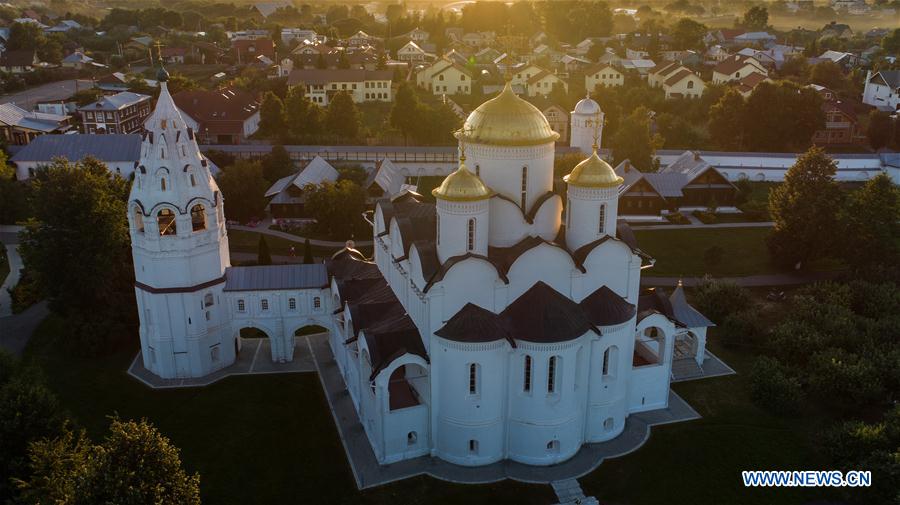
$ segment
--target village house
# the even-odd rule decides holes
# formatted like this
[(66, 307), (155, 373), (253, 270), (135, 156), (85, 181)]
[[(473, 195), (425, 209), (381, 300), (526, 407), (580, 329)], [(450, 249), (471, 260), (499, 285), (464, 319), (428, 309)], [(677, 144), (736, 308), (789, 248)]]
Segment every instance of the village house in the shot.
[(281, 38), (284, 44), (290, 44), (294, 41), (298, 41), (299, 43), (310, 42), (308, 43), (324, 42), (324, 36), (320, 38), (316, 31), (310, 29), (292, 28), (283, 28), (281, 32)]
[(873, 74), (870, 70), (867, 73), (862, 101), (864, 103), (885, 111), (895, 111), (900, 109), (900, 70), (883, 70)]
[(665, 99), (676, 98), (700, 98), (705, 90), (705, 83), (696, 73), (685, 67), (683, 67), (678, 70), (670, 74), (662, 83), (662, 87), (665, 93)]
[(17, 50), (11, 50), (3, 52), (0, 56), (0, 70), (7, 73), (16, 74), (31, 72), (41, 63), (34, 49), (19, 49)]
[(467, 95), (472, 93), (473, 75), (467, 68), (454, 63), (449, 65), (443, 65), (441, 69), (431, 74), (430, 82), (428, 82), (426, 87), (432, 91), (435, 95), (442, 94), (453, 95), (462, 94)]
[(759, 73), (768, 77), (768, 72), (762, 64), (752, 56), (748, 56), (736, 54), (724, 60), (715, 66), (713, 70), (713, 84), (721, 84), (739, 80), (751, 73)]
[(557, 142), (564, 145), (569, 143), (569, 127), (570, 119), (569, 114), (564, 108), (557, 104), (552, 104), (541, 109), (548, 122), (549, 122), (551, 129), (559, 134)]
[(133, 133), (141, 131), (144, 125), (144, 120), (150, 115), (152, 98), (150, 96), (126, 91), (109, 96), (104, 96), (95, 102), (78, 108), (78, 112), (81, 113), (84, 133), (93, 134), (108, 134)]
[(832, 90), (823, 86), (813, 84), (809, 86), (817, 91), (823, 99), (822, 110), (825, 116), (825, 128), (815, 132), (812, 139), (813, 144), (824, 146), (841, 146), (866, 144), (867, 138), (866, 133), (860, 127), (858, 118), (852, 103), (839, 99), (838, 95)]
[(172, 97), (186, 122), (196, 134), (199, 144), (239, 144), (244, 142), (258, 130), (260, 121), (259, 104), (257, 97), (251, 93), (229, 89), (219, 90), (186, 90), (178, 92)]
[(540, 72), (530, 77), (526, 82), (526, 92), (528, 97), (542, 96), (547, 97), (555, 87), (559, 87), (564, 90), (568, 90), (568, 84), (562, 79), (555, 74), (547, 70), (541, 70)]
[(763, 82), (773, 82), (768, 77), (757, 72), (753, 72), (743, 77), (737, 81), (737, 85), (736, 87), (739, 93), (746, 98), (749, 97), (759, 84)]
[(93, 135), (76, 133), (63, 135), (42, 135), (17, 152), (9, 159), (16, 166), (16, 179), (21, 180), (32, 178), (39, 167), (51, 164), (55, 159), (60, 158), (76, 163), (89, 156), (103, 163), (111, 172), (128, 179), (137, 167), (141, 152), (141, 136), (136, 134)]
[(71, 117), (67, 115), (28, 111), (23, 109), (12, 103), (0, 104), (0, 137), (6, 145), (27, 145), (35, 138), (41, 135), (65, 133), (71, 129)]
[(845, 39), (849, 39), (853, 37), (853, 31), (848, 24), (838, 23), (835, 21), (831, 21), (830, 23), (825, 25), (819, 32), (821, 40), (830, 37)]
[(294, 69), (288, 77), (288, 87), (303, 86), (305, 90), (305, 96), (313, 102), (321, 106), (327, 106), (334, 94), (343, 91), (349, 93), (355, 103), (370, 102), (374, 101), (387, 102), (393, 101), (391, 87), (393, 72), (389, 70), (377, 70), (373, 71), (357, 69)]
[(597, 86), (612, 87), (622, 86), (624, 83), (624, 74), (609, 64), (599, 64), (585, 71), (585, 89), (591, 92), (597, 89)]
[(397, 60), (409, 62), (412, 64), (421, 63), (425, 61), (427, 57), (427, 53), (414, 41), (410, 40), (404, 46), (397, 50)]
[(376, 37), (372, 36), (361, 30), (353, 35), (346, 39), (346, 42), (349, 47), (360, 47), (373, 45), (380, 40)]
[[(65, 68), (71, 68), (79, 70), (94, 63), (94, 59), (86, 55), (80, 51), (76, 51), (63, 58), (60, 65)], [(98, 64), (97, 64), (97, 66), (103, 66)]]
[(236, 63), (241, 64), (245, 64), (256, 63), (258, 56), (263, 56), (271, 60), (275, 60), (275, 46), (273, 42), (270, 38), (261, 38), (257, 39), (247, 39), (233, 40), (231, 44), (233, 57)]
[(336, 182), (339, 176), (338, 171), (326, 161), (317, 155), (302, 170), (278, 180), (266, 191), (265, 196), (269, 201), (267, 209), (275, 220), (302, 218), (306, 216), (304, 211), (305, 197), (304, 193), (309, 185), (317, 186), (327, 182)]
[(817, 59), (821, 61), (828, 60), (826, 61), (831, 61), (841, 66), (844, 70), (848, 70), (858, 65), (859, 63), (859, 56), (853, 53), (830, 50), (825, 50)]
[(171, 64), (181, 64), (185, 63), (185, 58), (189, 52), (187, 48), (183, 47), (163, 47), (161, 50), (161, 57), (164, 63)]

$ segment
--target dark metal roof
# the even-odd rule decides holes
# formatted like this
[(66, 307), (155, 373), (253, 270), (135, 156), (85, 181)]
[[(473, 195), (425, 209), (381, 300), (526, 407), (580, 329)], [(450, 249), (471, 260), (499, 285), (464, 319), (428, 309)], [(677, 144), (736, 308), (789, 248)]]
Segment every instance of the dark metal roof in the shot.
[(382, 278), (380, 271), (375, 263), (368, 262), (360, 252), (354, 249), (348, 249), (346, 248), (338, 252), (325, 262), (328, 274), (336, 278), (347, 280), (354, 279), (377, 278)]
[(591, 322), (598, 326), (609, 326), (623, 323), (631, 319), (636, 314), (636, 307), (617, 294), (606, 286), (602, 286), (583, 300), (579, 304)]
[(36, 138), (12, 157), (11, 162), (52, 162), (54, 158), (61, 157), (73, 162), (78, 161), (88, 156), (92, 156), (100, 161), (107, 162), (138, 161), (140, 157), (141, 136), (137, 134), (106, 134), (102, 135), (80, 134), (70, 134), (66, 135), (41, 135)]
[(501, 316), (474, 304), (468, 303), (448, 320), (444, 326), (434, 333), (440, 337), (450, 340), (469, 343), (490, 342), (502, 339), (508, 339), (514, 348), (515, 344)]
[(590, 331), (594, 331), (599, 335), (599, 331), (588, 319), (578, 304), (555, 290), (540, 280), (508, 306), (500, 315), (513, 338), (533, 342), (547, 343), (568, 341), (579, 337)]
[(670, 305), (671, 305), (674, 317), (685, 326), (690, 328), (709, 327), (716, 325), (698, 311), (687, 302), (683, 287), (680, 283), (669, 298)]
[(449, 258), (439, 267), (439, 268), (428, 282), (422, 292), (428, 292), (433, 285), (441, 281), (448, 271), (456, 264), (471, 258), (479, 259), (487, 262), (493, 266), (504, 283), (508, 284), (509, 280), (501, 266), (496, 259), (470, 252)]
[(265, 265), (242, 267), (229, 267), (225, 269), (225, 291), (268, 291), (284, 289), (312, 289), (328, 287), (328, 273), (323, 263), (314, 263), (309, 265)]

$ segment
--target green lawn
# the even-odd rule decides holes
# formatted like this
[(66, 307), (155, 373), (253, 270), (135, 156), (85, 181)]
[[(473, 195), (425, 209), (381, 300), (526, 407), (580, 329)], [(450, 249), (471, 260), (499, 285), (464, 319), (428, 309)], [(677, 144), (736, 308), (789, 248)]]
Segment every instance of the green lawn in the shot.
[[(235, 252), (258, 253), (258, 246), (260, 233), (238, 230), (229, 230), (228, 233), (230, 251)], [(301, 242), (294, 242), (276, 236), (266, 235), (266, 242), (272, 255), (289, 255), (290, 246), (294, 246), (296, 255), (302, 257), (304, 250), (304, 244)], [(317, 257), (326, 257), (331, 255), (339, 249), (313, 246), (312, 249), (313, 255)], [(372, 252), (371, 246), (358, 248), (369, 257)]]
[[(765, 240), (770, 228), (721, 228), (715, 229), (634, 230), (639, 247), (656, 259), (656, 266), (643, 272), (646, 276), (699, 276), (708, 273), (714, 276), (741, 276), (772, 273), (779, 271), (770, 262)], [(720, 246), (725, 251), (719, 264), (715, 265), (707, 265), (704, 261), (704, 251), (713, 246)]]
[(431, 504), (435, 503), (496, 504), (547, 504), (556, 502), (551, 487), (508, 482), (486, 485), (457, 485), (426, 477), (413, 478), (362, 492), (357, 490), (317, 376), (313, 373), (264, 375), (230, 378), (208, 387), (154, 392), (124, 373), (136, 351), (128, 350), (106, 358), (77, 358), (55, 344), (56, 338), (65, 336), (65, 322), (52, 316), (39, 327), (26, 350), (26, 359), (33, 359), (44, 371), (52, 388), (77, 422), (94, 437), (100, 436), (109, 424), (108, 416), (116, 413), (123, 418), (148, 418), (180, 448), (187, 470), (201, 473), (201, 492), (205, 504), (283, 503), (310, 504)]

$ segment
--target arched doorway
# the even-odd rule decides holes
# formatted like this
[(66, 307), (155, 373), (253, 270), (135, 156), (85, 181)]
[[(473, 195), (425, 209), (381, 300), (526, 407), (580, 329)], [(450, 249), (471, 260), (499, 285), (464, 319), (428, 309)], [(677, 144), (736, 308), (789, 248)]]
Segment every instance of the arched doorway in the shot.
[(659, 365), (665, 361), (666, 336), (662, 328), (655, 326), (649, 326), (640, 330), (636, 333), (633, 363), (634, 367)]
[(388, 404), (391, 411), (412, 407), (426, 403), (428, 382), (427, 369), (417, 364), (410, 363), (400, 366), (393, 371), (388, 380)]
[(673, 359), (678, 360), (685, 359), (696, 360), (699, 347), (698, 337), (691, 332), (687, 331), (676, 334), (673, 353)]

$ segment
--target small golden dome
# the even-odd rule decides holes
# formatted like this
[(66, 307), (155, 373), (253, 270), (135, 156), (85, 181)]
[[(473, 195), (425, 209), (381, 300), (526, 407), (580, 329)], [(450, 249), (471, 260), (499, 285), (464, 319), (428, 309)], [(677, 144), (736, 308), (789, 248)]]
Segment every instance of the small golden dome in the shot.
[(461, 160), (459, 168), (446, 177), (440, 186), (432, 190), (432, 193), (436, 198), (449, 201), (475, 201), (485, 199), (490, 197), (494, 194), (492, 190), (484, 184), (482, 180), (476, 175), (471, 172), (465, 167), (464, 160)]
[(612, 167), (605, 161), (601, 159), (595, 149), (591, 156), (577, 164), (570, 174), (564, 177), (564, 181), (571, 185), (593, 188), (612, 188), (617, 187), (623, 183), (624, 179), (616, 174)]
[(559, 134), (552, 130), (548, 121), (540, 110), (514, 93), (508, 81), (500, 94), (477, 107), (467, 118), (461, 130), (456, 133), (456, 137), (462, 141), (483, 144), (505, 146), (528, 146), (554, 142), (558, 139)]

